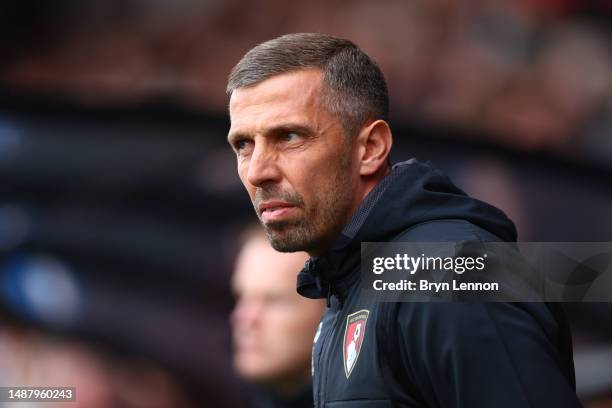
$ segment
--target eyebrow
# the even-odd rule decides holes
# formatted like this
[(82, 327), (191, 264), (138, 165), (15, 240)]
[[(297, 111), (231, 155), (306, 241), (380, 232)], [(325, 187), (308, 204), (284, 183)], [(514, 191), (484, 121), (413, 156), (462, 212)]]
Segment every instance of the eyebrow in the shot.
[[(306, 135), (311, 135), (315, 133), (313, 128), (307, 125), (299, 123), (286, 123), (284, 124), (277, 125), (265, 129), (264, 134), (279, 134), (291, 132), (294, 132)], [(238, 132), (235, 132), (228, 134), (227, 139), (230, 144), (234, 141), (239, 139), (252, 137), (249, 133)]]

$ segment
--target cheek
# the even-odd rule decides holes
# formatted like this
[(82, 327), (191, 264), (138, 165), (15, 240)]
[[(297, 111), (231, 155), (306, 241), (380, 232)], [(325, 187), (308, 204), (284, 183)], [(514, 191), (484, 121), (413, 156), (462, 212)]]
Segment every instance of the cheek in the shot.
[(336, 177), (335, 170), (326, 167), (314, 170), (305, 181), (305, 188), (304, 197), (306, 202), (310, 204), (311, 210), (316, 211), (313, 215), (321, 213), (322, 207), (328, 206), (333, 199), (336, 191)]
[(276, 333), (286, 333), (290, 336), (295, 327), (300, 325), (300, 318), (299, 311), (294, 305), (289, 302), (282, 302), (277, 305), (271, 306), (268, 308), (263, 316), (262, 321), (265, 322), (266, 334), (272, 336)]
[(305, 334), (308, 338), (311, 331), (313, 336), (315, 329), (314, 324), (310, 324), (305, 318), (306, 317), (299, 308), (293, 307), (294, 308), (288, 309), (281, 314), (280, 313), (268, 320), (267, 333), (273, 335), (279, 339), (295, 339), (301, 339)]
[(293, 189), (302, 196), (305, 201), (307, 206), (315, 206), (320, 203), (322, 197), (324, 197), (329, 191), (330, 185), (333, 179), (329, 164), (322, 161), (320, 164), (314, 166), (304, 167), (289, 181), (292, 185)]
[(243, 185), (251, 198), (252, 200), (254, 197), (256, 188), (250, 184), (247, 180), (248, 170), (248, 164), (244, 162), (242, 163), (239, 162), (237, 167), (238, 173), (238, 175)]
[[(276, 361), (288, 360), (291, 361), (299, 360), (301, 356), (309, 356), (311, 351), (312, 341), (315, 331), (305, 330), (302, 323), (298, 323), (285, 321), (281, 325), (280, 323), (273, 326), (269, 326), (262, 337), (260, 343), (269, 355), (275, 356)], [(294, 319), (300, 319), (299, 315), (294, 315)]]
[(246, 181), (246, 177), (248, 173), (248, 166), (245, 162), (238, 159), (237, 166), (237, 170), (239, 177), (243, 183), (243, 185)]

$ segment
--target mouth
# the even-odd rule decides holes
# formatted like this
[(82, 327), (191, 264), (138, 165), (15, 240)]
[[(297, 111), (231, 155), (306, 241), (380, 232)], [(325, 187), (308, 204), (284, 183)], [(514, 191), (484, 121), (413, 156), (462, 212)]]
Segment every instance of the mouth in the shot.
[(294, 205), (286, 202), (276, 201), (271, 201), (262, 203), (258, 206), (258, 210), (261, 218), (263, 222), (277, 221), (287, 217), (291, 213), (296, 210), (297, 207)]

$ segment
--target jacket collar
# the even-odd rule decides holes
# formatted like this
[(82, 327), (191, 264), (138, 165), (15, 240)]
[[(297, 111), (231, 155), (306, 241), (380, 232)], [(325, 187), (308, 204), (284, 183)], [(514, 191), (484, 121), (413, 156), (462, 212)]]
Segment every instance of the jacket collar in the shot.
[(348, 290), (360, 278), (360, 268), (361, 242), (372, 242), (389, 241), (413, 226), (426, 222), (447, 219), (462, 219), (489, 232), (503, 241), (516, 241), (516, 230), (513, 224), (502, 211), (488, 204), (468, 196), (463, 191), (453, 184), (445, 174), (425, 163), (420, 163), (413, 159), (394, 165), (392, 170), (364, 199), (355, 213), (344, 227), (330, 251), (316, 258), (312, 258), (298, 276), (298, 293), (311, 298), (329, 298), (334, 294), (341, 301), (345, 298)]
[[(394, 178), (395, 172), (393, 171), (380, 181), (364, 199), (356, 211), (344, 227), (334, 244), (331, 250), (318, 257), (312, 257), (306, 263), (304, 268), (298, 275), (297, 290), (302, 296), (315, 299), (320, 298), (327, 298), (328, 307), (330, 306), (331, 296), (336, 296), (341, 303), (351, 287), (359, 279), (359, 273), (361, 240), (356, 238), (371, 211), (373, 210)], [(411, 164), (414, 159), (396, 164), (394, 170), (398, 165)]]

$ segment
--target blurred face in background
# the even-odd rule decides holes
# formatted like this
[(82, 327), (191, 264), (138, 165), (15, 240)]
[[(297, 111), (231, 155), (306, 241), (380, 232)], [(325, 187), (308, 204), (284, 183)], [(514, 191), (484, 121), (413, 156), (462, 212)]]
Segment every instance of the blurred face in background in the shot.
[(234, 344), (234, 365), (238, 374), (247, 381), (266, 384), (280, 391), (292, 392), (302, 388), (310, 379), (311, 350), (313, 338), (325, 305), (321, 301), (302, 298), (296, 291), (296, 275), (302, 268), (308, 257), (305, 253), (281, 253), (272, 249), (262, 233), (247, 242), (238, 257), (232, 283), (237, 302), (231, 318)]
[(28, 404), (16, 404), (15, 406), (33, 407), (108, 408), (187, 408), (197, 406), (184, 391), (180, 383), (158, 364), (153, 361), (134, 356), (115, 357), (103, 352), (92, 345), (80, 340), (66, 338), (40, 331), (12, 326), (0, 321), (0, 379), (3, 385), (11, 385), (23, 387), (75, 387), (76, 400), (71, 402)]
[(353, 143), (346, 137), (340, 120), (321, 106), (322, 72), (316, 69), (306, 69), (277, 75), (250, 87), (234, 90), (230, 100), (231, 127), (227, 138), (237, 156), (238, 173), (249, 194), (258, 216), (265, 228), (272, 246), (281, 252), (306, 251), (314, 255), (330, 246), (359, 202), (359, 168), (355, 166)]

